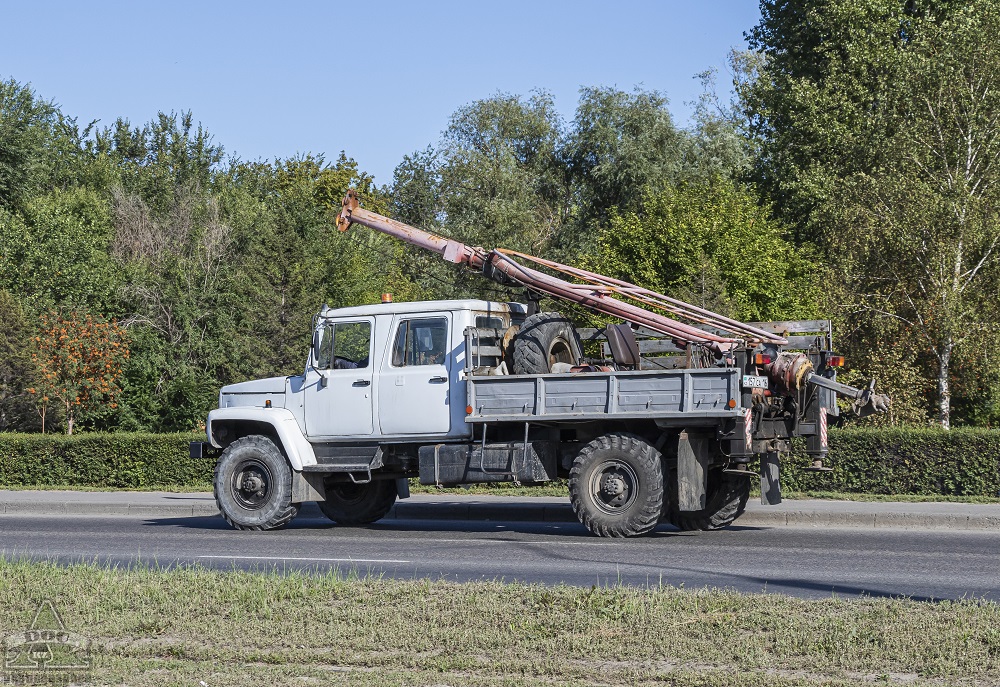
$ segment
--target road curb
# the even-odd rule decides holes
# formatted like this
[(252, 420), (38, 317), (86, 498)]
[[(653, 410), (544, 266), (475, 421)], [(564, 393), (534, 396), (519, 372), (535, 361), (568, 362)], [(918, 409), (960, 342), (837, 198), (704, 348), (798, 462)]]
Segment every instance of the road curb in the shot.
[[(817, 528), (984, 530), (1000, 531), (1000, 506), (965, 504), (921, 504), (813, 501), (787, 501), (777, 508), (766, 508), (753, 503), (735, 525), (739, 527), (784, 527)], [(8, 498), (0, 498), (0, 513), (8, 515), (118, 516), (156, 518), (215, 517), (220, 515), (211, 495), (147, 494), (128, 492), (118, 495), (106, 492), (7, 492)], [(414, 499), (399, 500), (384, 519), (389, 521), (418, 520), (564, 523), (576, 523), (577, 519), (568, 500), (532, 497), (448, 497), (443, 499), (418, 494)], [(324, 518), (316, 504), (303, 504), (300, 518)], [(59, 495), (70, 496), (63, 501)]]
[(1000, 516), (991, 515), (935, 514), (904, 512), (890, 512), (876, 513), (847, 511), (837, 512), (820, 512), (804, 510), (790, 510), (779, 512), (758, 511), (745, 513), (735, 524), (739, 526), (766, 527), (893, 529), (992, 530), (1000, 530)]

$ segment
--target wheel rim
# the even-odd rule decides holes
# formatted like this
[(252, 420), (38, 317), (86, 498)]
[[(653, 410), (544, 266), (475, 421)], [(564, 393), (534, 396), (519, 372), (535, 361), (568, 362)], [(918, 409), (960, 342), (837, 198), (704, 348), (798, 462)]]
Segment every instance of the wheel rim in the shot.
[(617, 514), (627, 510), (634, 503), (639, 482), (636, 472), (627, 464), (617, 461), (607, 461), (598, 465), (593, 473), (590, 482), (590, 491), (593, 497), (595, 505), (604, 512), (610, 514)]
[(559, 363), (565, 363), (571, 365), (576, 365), (576, 359), (569, 342), (561, 338), (556, 338), (549, 347), (548, 358), (549, 369), (551, 369), (554, 364)]
[(238, 505), (247, 510), (258, 510), (264, 507), (269, 503), (273, 489), (274, 480), (270, 469), (262, 462), (255, 460), (248, 460), (240, 463), (234, 471), (232, 479), (232, 492), (234, 499)]

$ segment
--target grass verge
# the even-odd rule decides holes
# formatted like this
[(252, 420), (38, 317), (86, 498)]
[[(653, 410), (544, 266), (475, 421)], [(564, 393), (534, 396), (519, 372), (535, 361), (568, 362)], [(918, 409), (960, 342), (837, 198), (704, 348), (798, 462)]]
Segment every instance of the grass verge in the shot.
[[(803, 491), (799, 492), (782, 493), (785, 498), (794, 499), (820, 499), (865, 502), (904, 502), (908, 503), (931, 502), (963, 503), (978, 504), (995, 504), (1000, 503), (1000, 498), (981, 496), (925, 495), (897, 494), (873, 494), (851, 493), (832, 491)], [(755, 495), (759, 496), (759, 492)]]
[(212, 491), (212, 483), (189, 485), (168, 484), (158, 485), (149, 485), (132, 488), (125, 488), (103, 487), (80, 485), (41, 484), (37, 485), (0, 485), (0, 490), (13, 491), (66, 491), (89, 492), (157, 492), (180, 493), (203, 493)]
[(246, 686), (283, 684), (422, 685), (701, 685), (705, 686), (844, 685), (879, 682), (913, 685), (1000, 684), (1000, 605), (973, 600), (933, 603), (880, 599), (807, 601), (774, 595), (744, 595), (730, 592), (660, 589), (549, 587), (494, 583), (464, 584), (360, 578), (341, 574), (218, 572), (200, 568), (111, 570), (91, 565), (60, 566), (19, 561), (0, 561), (0, 636), (14, 635), (28, 628), (42, 599), (52, 600), (67, 629), (92, 640), (92, 684)]

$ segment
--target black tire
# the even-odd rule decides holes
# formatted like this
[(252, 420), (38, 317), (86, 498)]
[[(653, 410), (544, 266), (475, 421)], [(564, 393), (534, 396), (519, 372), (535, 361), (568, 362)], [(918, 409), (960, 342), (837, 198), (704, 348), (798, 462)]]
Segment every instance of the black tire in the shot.
[(545, 374), (551, 372), (554, 363), (566, 363), (570, 365), (577, 365), (582, 356), (582, 347), (574, 326), (567, 318), (556, 312), (541, 312), (528, 317), (521, 326), (514, 340), (513, 365), (513, 374)]
[(270, 438), (259, 435), (253, 435), (237, 439), (224, 450), (216, 465), (214, 475), (214, 494), (221, 513), (227, 522), (235, 528), (243, 530), (270, 530), (286, 526), (298, 513), (298, 505), (291, 503), (292, 471), (285, 457)]
[(338, 524), (352, 526), (369, 524), (381, 519), (388, 513), (396, 501), (397, 493), (395, 480), (386, 479), (360, 484), (338, 482), (325, 484), (326, 500), (317, 503), (325, 516)]
[(729, 526), (745, 511), (750, 492), (750, 481), (747, 477), (726, 475), (719, 470), (709, 474), (708, 492), (706, 496), (706, 508), (700, 511), (682, 512), (673, 509), (667, 514), (666, 521), (684, 531), (700, 530), (705, 531), (719, 530)]
[(605, 537), (632, 537), (649, 533), (657, 526), (663, 509), (664, 488), (661, 455), (654, 447), (638, 436), (622, 433), (613, 433), (598, 437), (583, 447), (574, 462), (570, 473), (569, 488), (572, 506), (579, 520), (594, 534)]

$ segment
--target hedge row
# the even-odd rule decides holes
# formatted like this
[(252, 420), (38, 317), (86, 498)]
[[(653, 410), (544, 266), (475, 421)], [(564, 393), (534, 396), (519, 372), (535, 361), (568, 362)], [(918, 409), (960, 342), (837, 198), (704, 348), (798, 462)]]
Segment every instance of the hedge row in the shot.
[(851, 428), (830, 431), (829, 445), (830, 450), (826, 465), (834, 470), (828, 473), (816, 473), (802, 470), (812, 463), (804, 451), (804, 443), (796, 442), (791, 460), (785, 462), (782, 469), (782, 488), (789, 490), (821, 490), (853, 493), (999, 497), (1000, 493), (1000, 431), (976, 428), (946, 430), (929, 428)]
[(66, 435), (16, 434), (0, 433), (0, 484), (9, 486), (66, 485), (118, 489), (136, 489), (156, 487), (202, 487), (210, 490), (214, 461), (210, 459), (195, 460), (189, 457), (189, 442), (205, 436), (191, 433), (165, 434), (123, 433)]
[[(853, 493), (975, 496), (1000, 497), (1000, 430), (958, 429), (947, 431), (925, 428), (862, 429), (830, 430), (829, 473), (814, 473), (803, 470), (812, 463), (798, 444), (791, 458), (782, 465), (782, 487), (787, 490), (820, 490)], [(75, 436), (0, 433), (0, 486), (66, 485), (128, 489), (173, 486), (210, 488), (214, 460), (189, 458), (188, 443), (202, 434), (83, 434)]]

